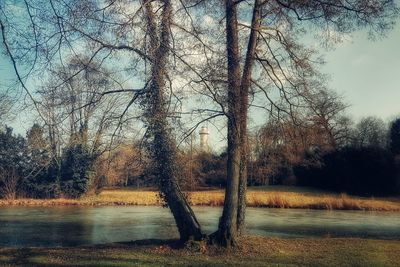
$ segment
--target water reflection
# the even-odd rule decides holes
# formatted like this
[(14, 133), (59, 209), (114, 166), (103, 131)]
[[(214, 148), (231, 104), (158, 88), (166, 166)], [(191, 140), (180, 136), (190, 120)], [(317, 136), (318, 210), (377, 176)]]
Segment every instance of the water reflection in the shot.
[(0, 208), (0, 245), (5, 246), (21, 246), (21, 244), (27, 244), (30, 246), (43, 246), (44, 244), (50, 246), (75, 246), (81, 244), (82, 238), (92, 231), (93, 223), (91, 211), (87, 209), (72, 209), (69, 207), (45, 208), (30, 208), (15, 207), (11, 208)]
[(174, 238), (178, 236), (178, 232), (174, 224), (173, 218), (168, 209), (164, 209), (159, 207), (136, 207), (132, 208), (118, 207), (105, 207), (93, 209), (94, 224), (91, 236), (91, 243), (93, 244), (106, 243), (112, 241), (128, 241), (133, 240), (155, 238), (159, 237), (164, 238)]
[[(247, 224), (248, 228), (251, 233), (264, 235), (277, 236), (321, 236), (344, 237), (361, 237), (372, 238), (395, 239), (400, 239), (400, 213), (373, 212), (351, 211), (330, 211), (308, 210), (290, 210), (278, 209), (274, 210), (258, 209), (257, 212), (249, 212)], [(261, 219), (269, 223), (260, 224)]]
[[(95, 244), (153, 238), (178, 238), (178, 233), (171, 214), (168, 209), (157, 207), (0, 207), (0, 246), (73, 246), (87, 244)], [(248, 233), (272, 236), (288, 237), (307, 236), (344, 236), (400, 239), (400, 213), (390, 213), (347, 211), (290, 210), (286, 209), (263, 209), (249, 208), (247, 215), (247, 229)], [(196, 207), (195, 211), (205, 232), (210, 233), (216, 230), (218, 219), (221, 213), (221, 208), (203, 207)]]

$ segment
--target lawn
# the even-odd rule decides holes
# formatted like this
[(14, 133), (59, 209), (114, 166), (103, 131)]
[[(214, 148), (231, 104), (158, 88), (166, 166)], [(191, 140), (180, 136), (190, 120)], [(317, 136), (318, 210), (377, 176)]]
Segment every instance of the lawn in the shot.
[(229, 251), (203, 245), (197, 246), (191, 248), (177, 249), (172, 242), (152, 242), (145, 244), (131, 243), (86, 247), (64, 248), (24, 248), (20, 249), (6, 248), (0, 249), (0, 266), (117, 266), (319, 266), (399, 266), (400, 258), (400, 241), (393, 241), (346, 238), (323, 238), (285, 239), (248, 236), (242, 240), (241, 245), (237, 248)]

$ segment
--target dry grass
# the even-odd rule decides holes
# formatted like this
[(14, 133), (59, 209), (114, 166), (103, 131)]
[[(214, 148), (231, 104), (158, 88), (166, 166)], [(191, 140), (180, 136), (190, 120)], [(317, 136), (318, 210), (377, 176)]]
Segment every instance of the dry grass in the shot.
[[(251, 207), (285, 208), (325, 209), (332, 210), (357, 210), (380, 211), (400, 211), (400, 201), (393, 199), (388, 200), (368, 198), (354, 197), (343, 194), (338, 195), (332, 194), (310, 194), (302, 192), (267, 191), (266, 191), (249, 190), (247, 197), (247, 205)], [(194, 192), (189, 195), (189, 200), (192, 205), (200, 205), (219, 206), (223, 204), (224, 195), (223, 191), (209, 191), (207, 192)]]
[(67, 199), (63, 198), (53, 199), (30, 199), (26, 198), (20, 199), (6, 200), (0, 199), (0, 206), (12, 205), (29, 206), (59, 206), (66, 205), (89, 206), (94, 206), (115, 205), (119, 206), (128, 205), (139, 205), (143, 206), (160, 205), (163, 203), (158, 196), (158, 193), (154, 191), (138, 191), (119, 189), (104, 190), (104, 191), (97, 195), (91, 195), (85, 196), (79, 199)]
[[(356, 210), (379, 211), (400, 211), (400, 199), (396, 198), (384, 199), (365, 198), (349, 196), (344, 194), (332, 194), (320, 192), (308, 191), (290, 190), (290, 188), (275, 190), (265, 188), (264, 190), (256, 189), (251, 188), (248, 192), (247, 199), (247, 205), (251, 207), (286, 208), (320, 209), (337, 210)], [(86, 196), (78, 200), (64, 199), (52, 199), (46, 200), (30, 199), (0, 200), (0, 206), (11, 205), (38, 206), (73, 205), (88, 205), (92, 206), (109, 205), (142, 205), (146, 206), (163, 204), (156, 191), (142, 191), (126, 189), (106, 189), (98, 195)], [(223, 205), (224, 197), (224, 190), (210, 190), (208, 191), (198, 191), (188, 193), (188, 199), (191, 205), (200, 206), (219, 206)]]

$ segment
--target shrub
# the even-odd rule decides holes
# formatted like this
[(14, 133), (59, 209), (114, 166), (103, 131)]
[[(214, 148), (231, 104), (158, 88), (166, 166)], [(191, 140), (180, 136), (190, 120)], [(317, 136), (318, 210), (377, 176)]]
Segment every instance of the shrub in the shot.
[(220, 155), (215, 155), (208, 153), (202, 153), (197, 155), (196, 159), (198, 162), (198, 167), (194, 174), (197, 179), (203, 183), (203, 185), (218, 187), (226, 187), (226, 168), (227, 154), (223, 153)]
[(62, 160), (60, 182), (60, 187), (62, 194), (66, 197), (73, 198), (77, 198), (88, 191), (90, 187), (90, 183), (92, 174), (92, 159), (90, 154), (88, 150), (84, 145), (80, 144), (75, 144), (68, 147), (63, 151)]
[(46, 166), (44, 166), (40, 169), (33, 169), (33, 176), (25, 178), (21, 184), (21, 189), (22, 193), (25, 197), (38, 198), (56, 198), (60, 196), (60, 192), (59, 179), (60, 174), (58, 165), (54, 160)]

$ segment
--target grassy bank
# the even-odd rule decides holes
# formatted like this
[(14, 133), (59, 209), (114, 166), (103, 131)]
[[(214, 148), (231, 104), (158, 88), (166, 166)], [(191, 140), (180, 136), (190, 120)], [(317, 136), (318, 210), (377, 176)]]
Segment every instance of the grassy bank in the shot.
[[(378, 199), (357, 197), (340, 194), (335, 194), (301, 188), (285, 187), (263, 187), (261, 188), (250, 188), (247, 197), (247, 204), (251, 207), (288, 208), (323, 209), (334, 210), (357, 210), (380, 211), (400, 211), (400, 199), (396, 198)], [(69, 205), (90, 205), (94, 206), (105, 205), (161, 205), (161, 202), (156, 191), (145, 191), (129, 189), (108, 189), (97, 195), (86, 196), (76, 200), (68, 199), (50, 199), (46, 200), (32, 199), (0, 200), (0, 206), (11, 205), (42, 206)], [(197, 206), (220, 206), (223, 204), (224, 196), (224, 190), (206, 190), (202, 191), (189, 192), (188, 197), (190, 204)]]
[(386, 241), (382, 240), (326, 238), (314, 239), (285, 239), (258, 237), (246, 237), (238, 248), (232, 251), (203, 246), (198, 249), (176, 249), (170, 243), (134, 244), (120, 244), (91, 247), (65, 248), (34, 248), (14, 249), (6, 248), (0, 249), (0, 266), (121, 266), (398, 266), (400, 259), (400, 241)]

